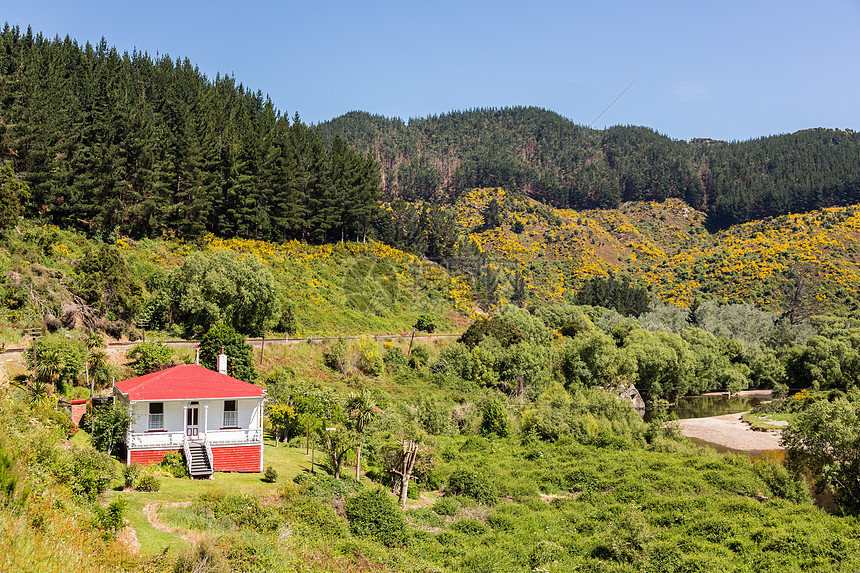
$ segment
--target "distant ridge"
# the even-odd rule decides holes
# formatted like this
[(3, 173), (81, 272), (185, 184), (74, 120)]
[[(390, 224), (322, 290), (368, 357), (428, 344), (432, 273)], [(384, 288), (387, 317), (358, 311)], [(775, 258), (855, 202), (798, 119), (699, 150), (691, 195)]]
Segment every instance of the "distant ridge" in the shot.
[(360, 149), (371, 150), (383, 169), (383, 193), (408, 200), (453, 201), (467, 189), (479, 187), (504, 187), (559, 208), (617, 208), (622, 202), (678, 198), (707, 213), (709, 226), (720, 228), (761, 218), (860, 202), (860, 136), (854, 132), (819, 128), (739, 142), (727, 142), (703, 138), (686, 141), (674, 140), (647, 127), (617, 126), (598, 131), (577, 124), (549, 110), (533, 107), (516, 107), (499, 109), (474, 109), (412, 120), (408, 122), (354, 111), (319, 125), (328, 140), (338, 135)]

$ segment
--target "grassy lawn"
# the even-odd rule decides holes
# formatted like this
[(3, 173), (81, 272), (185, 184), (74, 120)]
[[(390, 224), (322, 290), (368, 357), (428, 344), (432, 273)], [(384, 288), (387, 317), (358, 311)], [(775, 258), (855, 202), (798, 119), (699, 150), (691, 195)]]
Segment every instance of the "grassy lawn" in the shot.
[[(305, 450), (283, 446), (274, 447), (274, 441), (267, 439), (264, 445), (264, 467), (272, 466), (278, 473), (278, 483), (267, 483), (263, 481), (261, 473), (228, 473), (216, 472), (211, 480), (196, 480), (159, 476), (161, 487), (159, 492), (142, 492), (122, 491), (122, 480), (115, 481), (114, 491), (108, 492), (110, 496), (122, 497), (128, 501), (127, 518), (134, 528), (141, 544), (141, 552), (148, 554), (160, 552), (166, 548), (171, 551), (185, 547), (188, 543), (177, 535), (156, 530), (149, 522), (143, 512), (145, 506), (154, 503), (171, 503), (189, 501), (206, 492), (226, 491), (232, 493), (253, 493), (262, 497), (276, 495), (280, 483), (291, 479), (299, 473), (310, 470), (310, 455), (305, 455)], [(117, 462), (120, 476), (123, 465)], [(322, 459), (320, 452), (317, 452), (317, 459)]]

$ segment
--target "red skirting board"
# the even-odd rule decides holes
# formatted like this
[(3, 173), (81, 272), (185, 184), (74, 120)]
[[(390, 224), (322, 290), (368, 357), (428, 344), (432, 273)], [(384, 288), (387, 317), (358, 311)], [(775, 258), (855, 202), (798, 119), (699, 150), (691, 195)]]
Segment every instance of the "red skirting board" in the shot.
[(130, 464), (137, 463), (138, 465), (145, 466), (156, 464), (161, 462), (165, 454), (172, 451), (180, 451), (165, 449), (163, 450), (130, 450), (128, 460)]
[(215, 471), (232, 472), (260, 472), (262, 463), (262, 445), (245, 445), (243, 446), (219, 447), (212, 447), (213, 464)]

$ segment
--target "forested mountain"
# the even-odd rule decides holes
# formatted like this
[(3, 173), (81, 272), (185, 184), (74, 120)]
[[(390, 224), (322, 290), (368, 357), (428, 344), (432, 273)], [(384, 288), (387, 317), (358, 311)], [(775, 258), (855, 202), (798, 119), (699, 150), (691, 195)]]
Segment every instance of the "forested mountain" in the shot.
[(510, 191), (519, 190), (554, 207), (591, 208), (616, 208), (624, 201), (682, 199), (695, 208), (707, 212), (711, 226), (726, 227), (734, 223), (860, 201), (860, 136), (852, 131), (816, 129), (734, 143), (708, 140), (676, 141), (645, 127), (618, 126), (599, 131), (580, 126), (550, 111), (531, 107), (500, 109), (479, 109), (411, 120), (407, 123), (354, 111), (319, 126), (329, 139), (339, 135), (360, 149), (371, 149), (382, 167), (384, 193), (409, 200), (453, 201), (467, 189), (478, 187), (502, 187)]
[(114, 232), (136, 238), (167, 235), (195, 238), (207, 234), (270, 240), (303, 239), (318, 243), (372, 235), (391, 244), (413, 243), (411, 218), (421, 223), (430, 258), (443, 256), (457, 236), (447, 236), (450, 225), (432, 209), (395, 203), (392, 211), (380, 211), (378, 198), (451, 204), (468, 188), (501, 187), (557, 207), (614, 208), (627, 201), (678, 199), (707, 214), (710, 227), (724, 228), (738, 222), (860, 201), (860, 138), (855, 132), (818, 129), (736, 143), (706, 140), (676, 141), (647, 128), (626, 126), (594, 131), (539, 108), (481, 109), (403, 121), (355, 111), (315, 127), (284, 116), (262, 92), (253, 92), (228, 76), (209, 79), (189, 62), (135, 52), (121, 54), (104, 43), (81, 46), (68, 38), (51, 40), (7, 25), (0, 33), (0, 166), (11, 164), (17, 177), (29, 186), (29, 195), (20, 199), (23, 215), (105, 237)]
[(378, 207), (379, 166), (336, 137), (324, 145), (319, 133), (295, 117), (292, 122), (275, 109), (270, 100), (225, 76), (209, 80), (188, 61), (174, 61), (166, 56), (154, 59), (144, 53), (121, 54), (104, 43), (81, 46), (68, 38), (50, 40), (6, 25), (0, 36), (0, 163), (13, 162), (15, 172), (30, 186), (30, 201), (23, 213), (62, 226), (73, 226), (95, 235), (121, 234), (140, 237), (174, 234), (192, 238), (207, 234), (279, 240), (297, 238), (320, 242), (363, 236)]

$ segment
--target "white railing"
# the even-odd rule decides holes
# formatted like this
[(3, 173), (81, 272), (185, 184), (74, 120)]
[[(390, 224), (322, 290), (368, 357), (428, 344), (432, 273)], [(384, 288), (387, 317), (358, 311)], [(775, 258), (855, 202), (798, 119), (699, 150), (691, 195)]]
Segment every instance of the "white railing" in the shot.
[(214, 471), (214, 460), (212, 451), (208, 436), (204, 440), (205, 449), (208, 462), (208, 467)]
[(206, 441), (214, 445), (223, 444), (246, 443), (262, 443), (262, 432), (260, 428), (247, 429), (211, 430), (206, 433)]
[(183, 450), (184, 456), (189, 474), (191, 473), (192, 467), (192, 457), (190, 451), (190, 447), (189, 443), (187, 439), (183, 439)]
[[(127, 446), (133, 448), (149, 448), (182, 449), (186, 437), (184, 432), (149, 432), (147, 433), (130, 433), (128, 437)], [(262, 431), (259, 427), (249, 429), (237, 429), (211, 430), (205, 433), (201, 432), (201, 438), (205, 436), (206, 441), (215, 445), (226, 444), (249, 443), (257, 444), (262, 442)]]
[(184, 432), (150, 432), (146, 433), (129, 433), (127, 446), (136, 448), (157, 447), (162, 447), (174, 449), (178, 449), (182, 447), (185, 437)]

